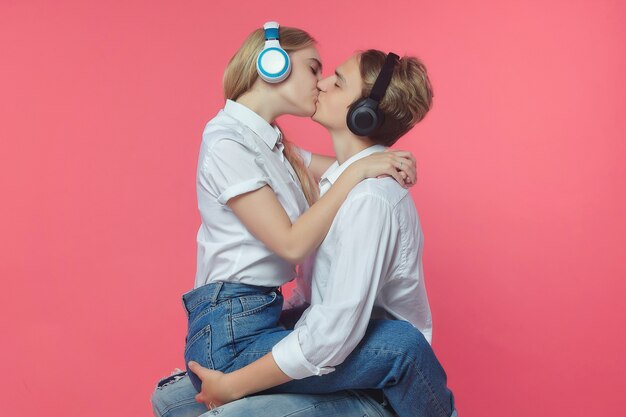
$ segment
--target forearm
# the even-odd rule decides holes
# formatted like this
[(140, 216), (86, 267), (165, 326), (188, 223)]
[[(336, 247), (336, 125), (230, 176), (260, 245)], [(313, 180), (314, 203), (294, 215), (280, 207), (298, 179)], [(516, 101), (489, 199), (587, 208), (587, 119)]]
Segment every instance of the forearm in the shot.
[(293, 223), (286, 237), (285, 245), (290, 251), (290, 258), (293, 262), (298, 263), (302, 262), (307, 255), (321, 243), (327, 234), (337, 213), (351, 190), (364, 178), (358, 170), (351, 170), (352, 166), (345, 171), (328, 191), (312, 206)]
[(235, 398), (241, 398), (273, 387), (293, 380), (283, 372), (276, 363), (271, 352), (261, 358), (250, 364), (242, 368), (231, 373), (225, 374), (226, 383), (228, 384)]
[(333, 163), (336, 162), (336, 157), (317, 154), (312, 154), (311, 162), (308, 167), (311, 172), (315, 178), (318, 182), (320, 178)]

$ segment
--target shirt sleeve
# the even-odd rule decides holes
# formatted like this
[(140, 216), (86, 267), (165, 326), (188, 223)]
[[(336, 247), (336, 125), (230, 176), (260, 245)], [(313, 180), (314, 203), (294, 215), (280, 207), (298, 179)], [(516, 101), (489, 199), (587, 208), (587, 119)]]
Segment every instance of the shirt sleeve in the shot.
[(303, 159), (305, 166), (309, 167), (312, 159), (312, 153), (295, 145), (293, 145), (299, 153)]
[(208, 189), (217, 199), (219, 203), (224, 205), (233, 197), (253, 191), (270, 184), (270, 180), (262, 165), (261, 156), (237, 141), (229, 139), (220, 139), (208, 150), (204, 157), (202, 168), (203, 181)]
[(293, 379), (300, 379), (314, 375), (322, 375), (334, 371), (334, 366), (341, 364), (360, 342), (366, 331), (377, 294), (389, 274), (392, 263), (400, 248), (398, 237), (398, 223), (394, 216), (393, 208), (389, 202), (376, 196), (365, 194), (344, 203), (337, 218), (341, 238), (334, 253), (322, 302), (314, 304), (309, 308), (292, 333), (277, 343), (272, 350), (273, 357), (282, 371)]

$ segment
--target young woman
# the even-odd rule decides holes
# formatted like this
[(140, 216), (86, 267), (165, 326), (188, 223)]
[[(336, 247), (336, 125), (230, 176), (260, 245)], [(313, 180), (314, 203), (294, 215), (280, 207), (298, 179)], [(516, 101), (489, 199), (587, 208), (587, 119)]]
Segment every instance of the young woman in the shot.
[[(188, 317), (188, 329), (185, 351), (185, 362), (192, 360), (210, 368), (228, 372), (236, 359), (254, 352), (244, 352), (246, 346), (259, 335), (285, 330), (278, 324), (283, 300), (279, 287), (295, 277), (295, 264), (303, 262), (325, 237), (339, 208), (352, 188), (366, 178), (389, 175), (405, 187), (415, 183), (415, 161), (410, 153), (398, 151), (378, 152), (354, 164), (342, 174), (330, 191), (318, 200), (317, 178), (334, 162), (333, 158), (310, 154), (287, 142), (274, 122), (280, 115), (313, 116), (318, 93), (317, 84), (321, 77), (321, 61), (313, 39), (305, 31), (284, 27), (279, 30), (280, 44), (291, 60), (291, 72), (286, 80), (274, 84), (259, 78), (255, 61), (266, 40), (264, 31), (260, 29), (253, 32), (229, 62), (223, 80), (226, 105), (207, 125), (204, 131), (197, 170), (197, 194), (202, 223), (198, 232), (197, 270), (194, 289), (182, 296)], [(200, 391), (200, 382), (193, 373), (188, 373), (195, 388)]]

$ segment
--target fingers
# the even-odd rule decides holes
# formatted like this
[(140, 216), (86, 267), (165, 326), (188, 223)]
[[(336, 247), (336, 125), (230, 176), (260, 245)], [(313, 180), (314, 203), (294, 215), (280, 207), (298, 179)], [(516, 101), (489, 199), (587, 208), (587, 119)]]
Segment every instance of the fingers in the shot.
[(392, 167), (387, 173), (393, 177), (399, 184), (406, 188), (406, 184), (405, 186), (404, 181), (402, 178), (400, 174), (396, 169)]
[[(416, 181), (416, 175), (415, 160), (410, 152), (386, 150), (385, 152), (378, 152), (369, 156), (371, 163), (376, 165), (371, 165), (372, 169), (371, 174), (366, 174), (365, 178), (376, 173), (375, 177), (380, 178), (383, 176), (392, 176), (398, 183), (406, 188), (407, 185), (413, 185)], [(382, 169), (382, 171), (377, 171), (377, 169)]]
[(412, 158), (412, 153), (407, 151), (403, 151), (390, 149), (388, 149), (384, 152), (389, 152), (395, 155), (396, 156), (408, 158)]
[(405, 158), (397, 158), (392, 161), (392, 166), (400, 172), (403, 172), (409, 180), (411, 182), (413, 182), (415, 178), (415, 171), (412, 165), (410, 160)]
[(407, 158), (400, 158), (396, 160), (396, 168), (402, 172), (406, 173), (408, 178), (407, 182), (411, 183), (415, 183), (417, 179), (416, 173), (416, 169), (414, 164), (413, 159)]
[(188, 363), (189, 369), (201, 379), (201, 380), (211, 376), (212, 372), (210, 369), (204, 367), (198, 363), (194, 361), (189, 361)]
[(196, 374), (200, 373), (203, 369), (201, 365), (194, 361), (189, 361), (188, 364), (189, 369)]
[(413, 166), (416, 166), (416, 159), (412, 153), (408, 151), (401, 151), (388, 149), (384, 152), (389, 152), (393, 154), (395, 156), (404, 158), (408, 159)]
[[(403, 162), (401, 169), (407, 172), (412, 180), (411, 182), (414, 183), (417, 181), (416, 164), (416, 159), (411, 152), (407, 151), (396, 150), (389, 148), (384, 151), (392, 155), (399, 158), (400, 161)], [(405, 169), (405, 166), (410, 168)]]

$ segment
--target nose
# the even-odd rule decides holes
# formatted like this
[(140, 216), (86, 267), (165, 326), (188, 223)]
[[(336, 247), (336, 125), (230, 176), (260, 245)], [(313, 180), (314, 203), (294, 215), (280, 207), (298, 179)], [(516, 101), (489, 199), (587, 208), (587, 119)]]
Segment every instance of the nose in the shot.
[(320, 91), (324, 92), (326, 91), (326, 87), (328, 84), (327, 80), (331, 77), (327, 77), (322, 79), (317, 82), (317, 89)]

